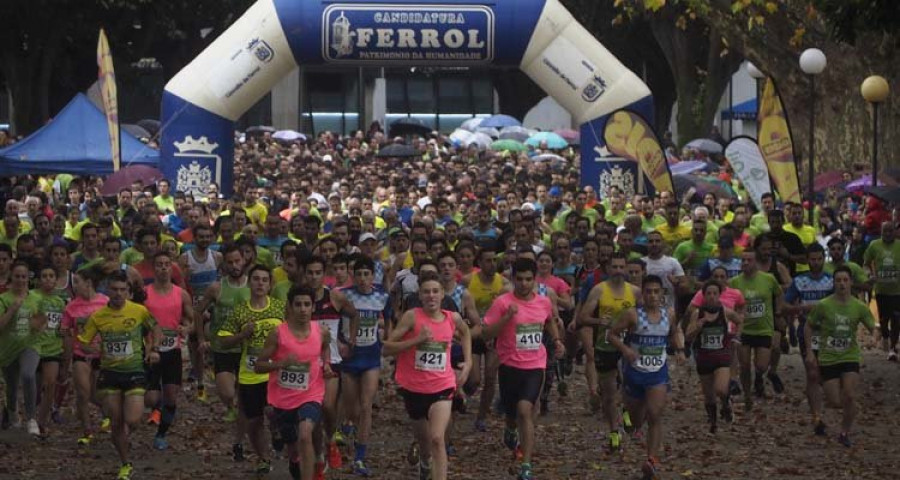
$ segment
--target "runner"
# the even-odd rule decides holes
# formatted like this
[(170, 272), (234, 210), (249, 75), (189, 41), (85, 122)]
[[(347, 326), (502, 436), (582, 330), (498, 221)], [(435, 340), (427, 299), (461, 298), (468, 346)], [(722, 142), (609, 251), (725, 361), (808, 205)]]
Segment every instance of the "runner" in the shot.
[[(729, 387), (731, 376), (732, 350), (731, 343), (733, 327), (740, 327), (741, 319), (731, 308), (725, 307), (720, 298), (724, 287), (719, 281), (711, 280), (705, 283), (700, 292), (703, 296), (703, 302), (700, 309), (694, 309), (690, 315), (690, 320), (685, 332), (685, 340), (688, 344), (693, 343), (693, 347), (696, 351), (696, 367), (699, 375), (711, 433), (716, 433), (719, 413), (726, 423), (732, 423), (733, 417)], [(717, 397), (721, 405), (721, 409), (717, 409)], [(725, 271), (721, 267), (716, 270)]]
[[(349, 318), (348, 332), (359, 332), (359, 315), (354, 306), (341, 291), (326, 288), (323, 283), (326, 260), (322, 257), (314, 255), (305, 259), (303, 266), (307, 285), (316, 292), (313, 320), (328, 329), (331, 342), (331, 368), (338, 371), (343, 358), (349, 358), (356, 344), (356, 336), (343, 335), (342, 316)], [(338, 444), (340, 433), (337, 428), (339, 421), (338, 399), (340, 388), (339, 377), (325, 379), (325, 393), (323, 407), (325, 436), (324, 441), (328, 442), (327, 454), (329, 467), (333, 469), (341, 469), (342, 461), (341, 454)]]
[[(625, 282), (626, 256), (618, 251), (611, 256), (608, 279), (592, 288), (578, 318), (579, 326), (585, 325), (594, 327), (594, 359), (599, 381), (599, 392), (592, 392), (602, 404), (603, 415), (608, 427), (607, 439), (610, 450), (614, 451), (619, 449), (621, 441), (619, 430), (620, 426), (617, 408), (618, 382), (620, 353), (608, 338), (608, 331), (625, 311), (640, 304), (640, 288)], [(625, 428), (630, 431), (633, 427), (629, 414), (624, 411), (622, 420)]]
[(22, 384), (25, 410), (26, 430), (31, 435), (40, 435), (40, 429), (36, 418), (37, 392), (36, 372), (41, 358), (35, 347), (38, 339), (37, 333), (42, 327), (40, 319), (35, 315), (39, 310), (39, 294), (28, 289), (30, 267), (26, 263), (16, 260), (11, 268), (11, 280), (9, 290), (0, 296), (0, 361), (6, 385), (6, 406), (3, 413), (2, 422), (3, 429), (20, 425), (17, 413), (18, 404), (17, 393), (20, 380)]
[[(159, 348), (163, 335), (161, 329), (145, 307), (127, 300), (129, 289), (127, 277), (123, 272), (117, 271), (109, 276), (109, 304), (93, 313), (86, 322), (83, 330), (77, 337), (83, 348), (90, 346), (96, 336), (100, 337), (101, 352), (100, 372), (96, 389), (103, 394), (104, 412), (111, 418), (112, 440), (122, 463), (117, 478), (121, 480), (130, 480), (133, 470), (130, 455), (129, 432), (138, 426), (143, 411), (146, 377), (144, 370), (144, 363), (154, 364), (160, 361)], [(149, 342), (145, 348), (144, 329), (150, 330)]]
[(68, 377), (66, 370), (61, 374), (60, 366), (63, 355), (63, 337), (61, 331), (62, 314), (66, 306), (66, 300), (57, 294), (57, 281), (56, 270), (53, 266), (48, 264), (41, 268), (39, 275), (39, 287), (35, 292), (38, 297), (37, 301), (39, 320), (42, 325), (34, 345), (40, 356), (40, 363), (39, 370), (41, 374), (40, 399), (37, 418), (42, 436), (46, 436), (50, 423), (51, 409), (56, 398), (57, 379)]
[(341, 400), (346, 418), (357, 427), (354, 443), (355, 454), (352, 468), (355, 475), (367, 477), (371, 474), (365, 462), (367, 449), (372, 429), (372, 406), (378, 389), (381, 366), (381, 355), (385, 313), (389, 306), (387, 293), (382, 289), (374, 285), (376, 267), (374, 261), (367, 257), (359, 256), (352, 265), (354, 286), (341, 291), (353, 305), (359, 316), (359, 326), (355, 333), (355, 346), (350, 357), (343, 360), (340, 367), (341, 377)]
[(168, 449), (168, 443), (165, 437), (174, 420), (177, 408), (177, 398), (182, 382), (182, 353), (181, 346), (183, 333), (192, 330), (193, 312), (191, 298), (187, 292), (172, 283), (171, 273), (173, 264), (169, 256), (163, 252), (157, 252), (152, 258), (155, 274), (154, 282), (145, 288), (146, 294), (145, 306), (161, 329), (163, 334), (159, 344), (159, 362), (150, 367), (145, 402), (146, 406), (153, 409), (151, 413), (151, 421), (159, 426), (152, 445), (158, 450)]
[(555, 344), (557, 359), (565, 355), (565, 348), (560, 337), (549, 297), (535, 294), (535, 281), (537, 266), (534, 260), (522, 257), (513, 264), (514, 291), (498, 296), (485, 315), (483, 335), (488, 340), (496, 338), (496, 350), (500, 365), (498, 371), (501, 404), (506, 418), (506, 426), (503, 437), (504, 444), (513, 451), (521, 447), (522, 455), (518, 478), (522, 480), (532, 480), (533, 476), (531, 462), (535, 444), (534, 407), (542, 391), (547, 360), (547, 351), (542, 342), (545, 328)]
[(296, 480), (311, 480), (317, 476), (324, 479), (324, 464), (316, 464), (315, 459), (322, 446), (321, 440), (323, 433), (321, 427), (322, 407), (325, 391), (324, 378), (335, 376), (330, 367), (330, 345), (329, 332), (311, 319), (314, 306), (314, 291), (306, 287), (294, 286), (287, 294), (288, 301), (285, 312), (285, 321), (268, 335), (255, 367), (256, 373), (269, 374), (267, 397), (274, 410), (273, 427), (279, 429), (282, 439), (287, 446), (290, 476)]
[[(807, 342), (811, 343), (809, 350), (817, 355), (820, 347), (820, 338), (817, 331), (813, 330), (814, 336), (808, 338), (805, 334), (808, 315), (819, 301), (833, 293), (834, 289), (834, 281), (832, 275), (824, 272), (823, 268), (825, 259), (824, 250), (820, 244), (814, 243), (807, 250), (810, 270), (795, 277), (785, 294), (785, 301), (788, 311), (800, 316), (799, 327), (799, 342), (801, 355), (805, 357), (807, 353)], [(822, 396), (820, 390), (820, 382), (817, 368), (809, 368), (809, 363), (803, 362), (806, 370), (806, 394), (816, 435), (826, 435), (826, 427), (822, 419)]]
[[(753, 408), (753, 395), (762, 399), (765, 394), (765, 375), (769, 369), (774, 327), (774, 315), (782, 310), (783, 296), (781, 288), (774, 276), (758, 270), (758, 250), (742, 252), (742, 273), (730, 280), (730, 286), (741, 291), (746, 301), (746, 311), (741, 331), (739, 356), (741, 367), (740, 377), (747, 412)], [(755, 368), (756, 377), (752, 378), (751, 364)], [(754, 391), (749, 390), (753, 379)]]
[[(267, 385), (269, 378), (269, 373), (256, 373), (255, 368), (256, 361), (269, 334), (283, 322), (285, 306), (283, 301), (268, 296), (271, 289), (271, 271), (266, 267), (256, 264), (248, 273), (250, 296), (249, 300), (235, 304), (232, 314), (225, 321), (217, 333), (222, 347), (226, 349), (240, 344), (242, 349), (238, 378), (238, 406), (241, 419), (247, 426), (247, 432), (252, 446), (258, 457), (255, 470), (258, 475), (270, 473), (271, 469), (269, 449), (264, 439), (264, 410), (267, 404)], [(243, 459), (243, 448), (237, 442), (233, 447), (235, 460)]]
[[(419, 480), (443, 480), (447, 478), (448, 459), (444, 442), (447, 427), (450, 420), (452, 399), (458, 385), (464, 384), (471, 367), (471, 339), (467, 325), (458, 314), (440, 309), (445, 293), (436, 273), (419, 275), (419, 294), (423, 307), (411, 309), (403, 314), (383, 346), (383, 355), (397, 357), (396, 379), (403, 397), (407, 413), (413, 423), (413, 433), (419, 448)], [(456, 337), (463, 348), (462, 368), (456, 374), (450, 367), (451, 343)]]
[[(770, 364), (767, 377), (772, 384), (774, 392), (779, 394), (784, 392), (784, 385), (778, 373), (778, 369), (782, 352), (788, 353), (790, 348), (789, 337), (797, 337), (790, 332), (795, 332), (793, 317), (789, 318), (784, 314), (776, 312), (774, 316), (774, 325)], [(784, 291), (791, 285), (791, 275), (789, 269), (773, 255), (774, 248), (773, 233), (767, 233), (758, 237), (754, 244), (758, 253), (757, 265), (760, 271), (772, 274)], [(806, 250), (804, 246), (802, 256), (806, 263)], [(804, 268), (808, 270), (808, 265)]]
[[(67, 372), (70, 364), (75, 385), (76, 399), (76, 412), (81, 424), (83, 434), (78, 440), (78, 445), (87, 445), (92, 441), (94, 430), (91, 425), (88, 404), (93, 402), (99, 409), (100, 405), (96, 390), (97, 376), (99, 372), (99, 341), (95, 341), (90, 348), (90, 352), (83, 348), (81, 342), (77, 341), (77, 336), (82, 332), (89, 316), (108, 304), (109, 298), (105, 295), (97, 292), (96, 288), (104, 274), (101, 263), (94, 263), (83, 266), (73, 274), (72, 284), (75, 297), (67, 304), (62, 317), (61, 331), (64, 337), (64, 357), (62, 371)], [(104, 417), (101, 429), (108, 429), (110, 421), (108, 417)]]
[[(684, 362), (684, 338), (674, 316), (674, 308), (663, 305), (663, 280), (654, 275), (647, 275), (641, 288), (643, 306), (625, 311), (609, 332), (608, 339), (623, 356), (623, 390), (625, 394), (627, 407), (635, 425), (642, 426), (646, 415), (648, 430), (646, 443), (647, 459), (642, 468), (643, 477), (648, 480), (658, 478), (660, 466), (658, 457), (662, 440), (662, 418), (670, 387), (666, 349), (673, 345), (679, 365)], [(627, 334), (627, 345), (623, 339), (623, 334)]]
[[(479, 315), (482, 319), (489, 308), (497, 297), (511, 289), (508, 280), (497, 271), (496, 254), (496, 247), (493, 241), (485, 241), (478, 251), (477, 259), (479, 270), (470, 275), (463, 278), (462, 283), (467, 289), (472, 297)], [(473, 357), (472, 376), (466, 390), (473, 393), (477, 391), (479, 383), (483, 384), (478, 411), (475, 422), (475, 429), (480, 432), (486, 431), (485, 419), (493, 402), (496, 386), (498, 363), (496, 354), (492, 346), (482, 337), (473, 337), (472, 348)]]
[[(222, 267), (225, 275), (218, 281), (209, 286), (203, 294), (201, 303), (195, 309), (195, 318), (200, 318), (212, 305), (213, 311), (207, 329), (197, 325), (196, 330), (200, 347), (205, 352), (212, 351), (217, 395), (227, 409), (222, 420), (228, 423), (234, 422), (239, 416), (234, 403), (237, 377), (240, 369), (241, 355), (241, 346), (227, 348), (222, 345), (218, 333), (233, 314), (235, 306), (250, 300), (250, 291), (247, 277), (244, 273), (244, 259), (238, 246), (232, 245), (224, 249)], [(243, 435), (238, 427), (236, 440), (234, 444), (236, 457)]]
[(874, 288), (875, 298), (878, 308), (883, 350), (887, 355), (889, 361), (898, 361), (897, 345), (900, 338), (900, 242), (895, 241), (896, 225), (891, 222), (884, 222), (881, 227), (881, 238), (873, 240), (865, 250), (864, 259), (864, 264), (874, 279)]
[(868, 307), (862, 302), (852, 296), (852, 271), (846, 267), (838, 267), (833, 275), (835, 292), (818, 303), (809, 314), (805, 329), (806, 338), (812, 338), (817, 331), (821, 340), (818, 358), (814, 353), (811, 341), (807, 346), (805, 361), (811, 370), (817, 368), (821, 379), (826, 400), (829, 406), (842, 409), (841, 431), (837, 440), (846, 447), (851, 447), (852, 443), (849, 435), (857, 413), (856, 401), (859, 388), (859, 367), (862, 359), (857, 337), (858, 328), (860, 324), (864, 325), (871, 335), (874, 330), (874, 319)]
[[(223, 257), (221, 253), (213, 251), (210, 247), (215, 237), (212, 227), (207, 224), (200, 223), (192, 228), (194, 239), (194, 247), (180, 255), (178, 263), (180, 268), (186, 275), (188, 288), (191, 295), (192, 307), (197, 308), (203, 301), (203, 296), (209, 286), (217, 280)], [(188, 336), (188, 345), (191, 362), (191, 368), (188, 378), (189, 384), (197, 383), (197, 399), (202, 402), (208, 401), (204, 381), (205, 361), (204, 350), (199, 348), (198, 334), (192, 332)], [(200, 313), (195, 319), (195, 332), (203, 329), (205, 310), (194, 310)]]

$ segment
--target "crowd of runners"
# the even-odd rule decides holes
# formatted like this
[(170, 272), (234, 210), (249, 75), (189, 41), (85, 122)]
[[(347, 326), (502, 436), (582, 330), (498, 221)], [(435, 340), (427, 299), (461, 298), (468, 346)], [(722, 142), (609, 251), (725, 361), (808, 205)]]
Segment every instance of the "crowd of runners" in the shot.
[[(766, 397), (785, 391), (779, 372), (780, 355), (795, 347), (804, 358), (807, 402), (815, 435), (833, 435), (842, 446), (851, 447), (861, 360), (859, 325), (872, 333), (876, 323), (867, 301), (877, 301), (885, 353), (894, 362), (900, 326), (900, 249), (890, 211), (872, 226), (873, 207), (858, 213), (846, 202), (817, 204), (817, 225), (807, 225), (804, 207), (765, 195), (759, 212), (747, 199), (703, 197), (678, 198), (670, 191), (651, 196), (578, 187), (578, 150), (559, 151), (568, 163), (532, 162), (527, 154), (505, 154), (448, 146), (442, 137), (411, 140), (421, 156), (378, 160), (373, 155), (387, 140), (373, 131), (346, 138), (324, 134), (308, 143), (281, 144), (267, 137), (249, 138), (237, 148), (236, 193), (226, 199), (213, 184), (202, 198), (171, 191), (168, 181), (123, 187), (113, 199), (100, 194), (102, 179), (65, 176), (9, 178), (0, 239), (0, 357), (6, 394), (1, 425), (41, 438), (61, 434), (55, 421), (72, 407), (83, 432), (71, 441), (88, 448), (108, 431), (120, 459), (119, 480), (133, 478), (129, 439), (141, 423), (154, 423), (153, 447), (165, 451), (168, 431), (179, 428), (178, 409), (188, 382), (191, 401), (223, 403), (235, 462), (252, 461), (257, 475), (268, 474), (279, 451), (293, 479), (323, 479), (329, 469), (348, 469), (358, 476), (385, 476), (368, 468), (369, 448), (380, 427), (372, 406), (385, 388), (398, 389), (409, 418), (409, 459), (421, 479), (446, 480), (455, 436), (488, 431), (487, 417), (497, 412), (505, 418), (504, 430), (493, 432), (516, 458), (519, 480), (537, 478), (535, 425), (562, 395), (588, 403), (599, 418), (604, 450), (617, 451), (628, 441), (647, 452), (638, 468), (646, 479), (659, 478), (672, 361), (696, 368), (711, 433), (723, 423), (739, 422)], [(583, 368), (587, 390), (569, 388), (577, 364)], [(449, 426), (472, 421), (472, 429)]]

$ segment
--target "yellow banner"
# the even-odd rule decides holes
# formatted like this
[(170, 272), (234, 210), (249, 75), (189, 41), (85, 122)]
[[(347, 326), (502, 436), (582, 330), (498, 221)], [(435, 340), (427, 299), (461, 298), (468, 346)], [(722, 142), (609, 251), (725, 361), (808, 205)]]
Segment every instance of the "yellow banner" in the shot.
[(658, 139), (654, 132), (644, 119), (634, 112), (623, 110), (619, 110), (610, 117), (605, 126), (604, 134), (607, 150), (616, 155), (636, 162), (642, 172), (646, 175), (657, 192), (666, 191), (675, 193), (673, 183), (664, 152)]
[(100, 91), (108, 126), (113, 165), (113, 171), (119, 171), (121, 163), (120, 129), (118, 117), (117, 91), (112, 57), (105, 31), (100, 29), (97, 51), (97, 62), (99, 69), (98, 76)]
[(796, 202), (801, 202), (797, 168), (794, 156), (792, 140), (787, 118), (784, 109), (773, 80), (769, 77), (766, 81), (759, 106), (758, 121), (759, 129), (758, 144), (768, 168), (769, 173), (782, 200)]

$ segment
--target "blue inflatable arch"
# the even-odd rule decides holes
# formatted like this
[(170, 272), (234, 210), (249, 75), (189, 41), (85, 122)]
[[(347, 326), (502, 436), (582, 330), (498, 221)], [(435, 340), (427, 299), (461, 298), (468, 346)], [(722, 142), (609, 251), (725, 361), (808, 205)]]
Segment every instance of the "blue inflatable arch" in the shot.
[(233, 187), (234, 122), (287, 74), (297, 66), (314, 64), (365, 65), (517, 66), (571, 113), (580, 126), (582, 142), (582, 183), (598, 186), (601, 169), (620, 176), (623, 169), (635, 171), (634, 162), (616, 162), (606, 156), (602, 134), (607, 115), (623, 107), (640, 112), (646, 119), (652, 119), (652, 102), (649, 89), (579, 24), (558, 0), (402, 0), (386, 1), (260, 0), (165, 86), (162, 102), (161, 166), (164, 174), (179, 190), (201, 195), (212, 181), (220, 184), (222, 193), (231, 194)]

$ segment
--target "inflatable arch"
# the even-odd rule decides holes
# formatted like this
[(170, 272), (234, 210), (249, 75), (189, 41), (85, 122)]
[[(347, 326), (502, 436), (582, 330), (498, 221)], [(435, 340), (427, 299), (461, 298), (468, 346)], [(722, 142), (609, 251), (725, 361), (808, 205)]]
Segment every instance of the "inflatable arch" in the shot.
[(632, 109), (652, 121), (652, 101), (648, 87), (597, 41), (557, 0), (343, 0), (260, 0), (165, 86), (162, 102), (161, 170), (179, 191), (202, 194), (211, 182), (218, 182), (223, 193), (230, 194), (233, 187), (234, 122), (284, 76), (299, 65), (320, 64), (346, 65), (517, 66), (571, 113), (580, 126), (582, 142), (582, 184), (598, 185), (601, 174), (607, 177), (603, 183), (627, 177), (636, 178), (636, 164), (609, 157), (601, 137), (607, 116), (620, 108)]

